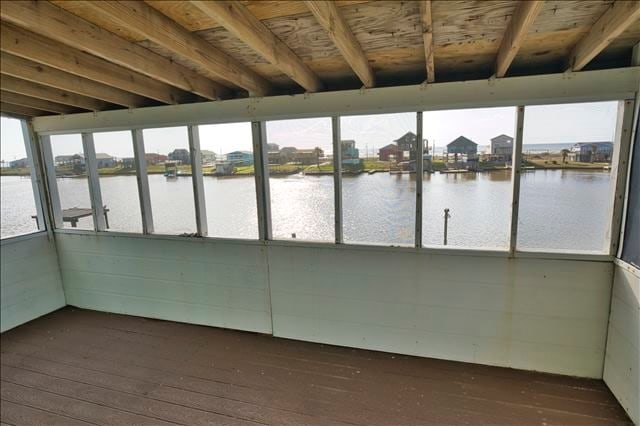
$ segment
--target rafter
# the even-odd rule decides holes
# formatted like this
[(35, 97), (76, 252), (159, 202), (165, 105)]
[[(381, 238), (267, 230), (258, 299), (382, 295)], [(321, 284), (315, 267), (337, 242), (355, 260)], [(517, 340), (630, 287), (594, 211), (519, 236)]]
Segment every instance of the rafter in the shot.
[(435, 82), (434, 44), (433, 41), (433, 29), (431, 5), (431, 0), (422, 0), (420, 3), (420, 15), (423, 37), (423, 41), (425, 56), (427, 78), (427, 82), (431, 83)]
[(11, 92), (0, 90), (0, 100), (5, 103), (29, 107), (54, 113), (67, 114), (78, 112), (79, 110), (70, 106), (56, 103)]
[(50, 115), (52, 113), (28, 107), (6, 103), (4, 102), (0, 102), (0, 112), (20, 117), (34, 117), (46, 115)]
[(0, 71), (4, 74), (9, 75), (53, 87), (124, 106), (133, 108), (148, 105), (148, 101), (144, 98), (133, 94), (61, 71), (55, 68), (40, 64), (3, 52), (0, 55)]
[(3, 74), (0, 77), (0, 86), (3, 90), (49, 101), (72, 106), (88, 110), (97, 111), (113, 109), (115, 106), (106, 102), (47, 86), (42, 85)]
[(569, 64), (573, 71), (582, 70), (589, 62), (632, 24), (640, 18), (640, 1), (623, 1), (619, 0), (614, 2), (611, 6), (592, 27), (585, 37), (577, 44), (570, 55)]
[(305, 1), (306, 5), (315, 17), (318, 22), (327, 32), (329, 36), (340, 51), (344, 58), (361, 80), (365, 87), (370, 88), (375, 86), (375, 77), (372, 69), (358, 41), (340, 12), (336, 4), (332, 1)]
[(140, 1), (98, 1), (94, 2), (83, 2), (89, 7), (118, 24), (123, 26), (145, 38), (169, 50), (175, 54), (199, 65), (210, 74), (211, 78), (220, 78), (243, 88), (256, 95), (265, 95), (272, 91), (270, 83), (251, 69), (218, 49), (210, 43), (198, 36), (190, 32), (157, 10)]
[(46, 1), (1, 1), (0, 6), (0, 15), (2, 19), (54, 40), (95, 55), (112, 62), (184, 90), (192, 92), (209, 99), (215, 99), (229, 95), (229, 90), (224, 86), (145, 48), (121, 38), (66, 11)]
[(2, 51), (79, 76), (168, 104), (174, 104), (191, 100), (194, 95), (146, 76), (47, 38), (7, 23), (3, 23), (1, 27), (0, 47)]
[(519, 2), (504, 35), (498, 52), (495, 69), (495, 75), (500, 78), (504, 76), (520, 48), (529, 29), (542, 9), (545, 1), (537, 1), (525, 0)]
[(192, 1), (192, 3), (204, 13), (221, 24), (225, 28), (299, 84), (310, 92), (316, 92), (322, 90), (323, 84), (315, 73), (287, 46), (279, 39), (258, 19), (248, 11), (246, 7), (237, 1)]

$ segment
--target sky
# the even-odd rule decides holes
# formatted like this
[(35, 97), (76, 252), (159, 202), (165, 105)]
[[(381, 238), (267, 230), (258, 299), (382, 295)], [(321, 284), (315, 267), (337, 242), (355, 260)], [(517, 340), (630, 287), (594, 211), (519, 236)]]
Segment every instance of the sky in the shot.
[[(581, 142), (613, 141), (617, 114), (617, 102), (574, 104), (536, 106), (526, 107), (525, 119), (524, 144), (563, 144)], [(490, 138), (503, 133), (514, 137), (515, 117), (515, 107), (427, 112), (423, 113), (424, 129), (423, 134), (431, 146), (442, 147), (462, 134), (482, 146), (489, 144)], [(371, 153), (410, 131), (416, 132), (416, 113), (402, 113), (361, 116), (341, 117), (342, 139), (354, 139), (361, 152), (367, 147)], [(267, 141), (283, 147), (313, 148), (319, 146), (327, 153), (331, 153), (331, 118), (305, 119), (271, 121), (267, 123)], [(201, 149), (222, 153), (238, 150), (252, 150), (251, 123), (199, 125)], [(146, 129), (144, 133), (146, 152), (167, 154), (176, 148), (189, 148), (186, 127)], [(26, 156), (19, 121), (2, 116), (0, 124), (0, 152), (2, 161), (9, 161)], [(133, 156), (130, 131), (93, 134), (97, 152), (104, 152), (120, 158)], [(53, 155), (65, 155), (83, 152), (80, 135), (52, 136)]]

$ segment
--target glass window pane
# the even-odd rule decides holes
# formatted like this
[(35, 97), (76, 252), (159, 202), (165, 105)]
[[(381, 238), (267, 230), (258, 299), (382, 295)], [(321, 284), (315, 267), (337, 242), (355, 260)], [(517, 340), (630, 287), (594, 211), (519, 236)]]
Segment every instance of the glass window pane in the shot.
[(195, 210), (190, 161), (187, 127), (175, 127), (173, 128), (145, 129), (143, 133), (148, 171), (151, 204), (154, 224), (154, 232), (160, 234), (173, 234), (196, 233)]
[(610, 240), (609, 233), (615, 178), (611, 172), (618, 102), (600, 102), (575, 104), (534, 106), (526, 107), (525, 114), (523, 149), (523, 161), (526, 167), (521, 176), (520, 205), (517, 245), (519, 249), (557, 250), (605, 252)]
[(272, 121), (267, 123), (267, 135), (269, 164), (272, 226), (273, 239), (296, 239), (322, 241), (335, 241), (334, 224), (334, 209), (332, 151), (332, 131), (330, 118), (307, 119)]
[[(515, 130), (516, 108), (508, 107), (424, 112), (423, 117), (423, 136), (426, 140), (423, 186), (423, 246), (446, 246), (480, 249), (508, 249), (512, 190), (511, 185), (511, 162)], [(446, 243), (445, 238), (445, 214), (446, 218)]]
[(26, 157), (26, 152), (20, 120), (2, 117), (0, 126), (2, 161), (0, 182), (1, 208), (0, 239), (34, 232), (38, 230), (36, 219), (32, 218), (36, 215), (36, 207), (30, 173), (29, 163)]
[(63, 228), (94, 229), (90, 192), (81, 135), (76, 133), (71, 135), (58, 135), (50, 137), (51, 147), (55, 165), (56, 179), (62, 211), (63, 223)]
[(99, 177), (102, 200), (105, 207), (109, 231), (133, 232), (142, 233), (142, 223), (138, 193), (136, 173), (131, 132), (127, 131), (115, 132), (93, 133), (96, 156), (96, 160)]
[(341, 127), (343, 167), (342, 185), (343, 189), (343, 233), (345, 242), (353, 242), (401, 245), (413, 245), (415, 238), (415, 197), (416, 113), (411, 113), (341, 117)]
[(207, 211), (208, 235), (214, 237), (258, 239), (257, 204), (253, 163), (252, 132), (251, 123), (233, 123), (231, 124), (203, 125), (199, 126), (200, 144), (202, 154), (204, 191)]

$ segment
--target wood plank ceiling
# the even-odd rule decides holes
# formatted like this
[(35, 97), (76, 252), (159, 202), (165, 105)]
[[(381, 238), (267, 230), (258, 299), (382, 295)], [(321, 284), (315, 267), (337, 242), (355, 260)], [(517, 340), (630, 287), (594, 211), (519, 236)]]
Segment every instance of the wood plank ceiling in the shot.
[(640, 1), (620, 0), (508, 1), (364, 1), (360, 0), (324, 1), (219, 1), (215, 2), (150, 0), (144, 1), (23, 1), (3, 0), (1, 4), (0, 110), (6, 115), (33, 116), (196, 102), (252, 96), (261, 96), (462, 80), (629, 66), (633, 47), (640, 41)]

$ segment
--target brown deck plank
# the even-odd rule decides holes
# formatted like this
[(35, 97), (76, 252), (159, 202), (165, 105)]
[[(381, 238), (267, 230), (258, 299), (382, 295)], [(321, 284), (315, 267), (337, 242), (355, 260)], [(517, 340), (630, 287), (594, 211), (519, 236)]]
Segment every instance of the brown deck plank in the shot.
[(84, 426), (92, 424), (84, 421), (38, 409), (23, 405), (18, 404), (8, 401), (2, 400), (0, 403), (0, 413), (2, 413), (2, 422), (0, 422), (0, 426), (9, 425), (35, 424), (57, 426)]
[(38, 392), (55, 392), (58, 396), (102, 405), (117, 412), (185, 424), (225, 423), (232, 424), (422, 424), (426, 423), (627, 424), (629, 419), (602, 381), (574, 378), (462, 363), (390, 354), (280, 339), (257, 334), (67, 308), (2, 334), (2, 379), (11, 385), (28, 387)]

